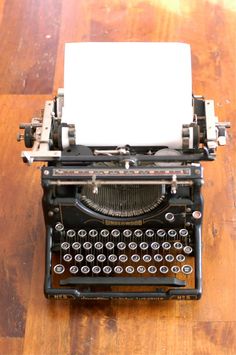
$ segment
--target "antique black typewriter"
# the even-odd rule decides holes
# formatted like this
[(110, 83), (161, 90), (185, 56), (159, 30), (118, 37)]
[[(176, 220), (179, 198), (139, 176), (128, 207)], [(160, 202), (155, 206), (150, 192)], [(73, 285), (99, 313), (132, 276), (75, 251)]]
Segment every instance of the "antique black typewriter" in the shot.
[(201, 249), (201, 232), (203, 213), (203, 201), (201, 193), (203, 182), (203, 171), (200, 161), (214, 161), (217, 146), (226, 144), (226, 129), (230, 123), (219, 123), (214, 113), (214, 102), (198, 96), (192, 98), (192, 122), (182, 126), (182, 147), (178, 149), (171, 149), (167, 146), (88, 146), (76, 144), (74, 124), (65, 123), (61, 120), (64, 102), (63, 90), (59, 89), (57, 97), (53, 100), (46, 102), (42, 117), (32, 119), (32, 123), (19, 125), (25, 132), (18, 135), (18, 140), (24, 140), (25, 146), (33, 149), (22, 152), (23, 161), (29, 164), (36, 162), (46, 162), (41, 170), (43, 193), (43, 207), (46, 229), (45, 295), (49, 298), (75, 298), (79, 299), (120, 298), (191, 299), (200, 299), (202, 291)]

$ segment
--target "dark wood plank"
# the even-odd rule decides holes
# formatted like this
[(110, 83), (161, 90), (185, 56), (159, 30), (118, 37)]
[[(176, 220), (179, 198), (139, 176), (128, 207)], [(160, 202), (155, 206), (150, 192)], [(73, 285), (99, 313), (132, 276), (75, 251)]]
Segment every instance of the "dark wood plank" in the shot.
[(23, 346), (23, 339), (21, 338), (15, 338), (11, 337), (13, 338), (0, 338), (0, 353), (4, 355), (6, 354), (11, 355), (17, 355), (22, 354)]
[(42, 213), (40, 204), (41, 194), (39, 172), (36, 167), (30, 168), (24, 165), (20, 157), (20, 152), (22, 148), (16, 141), (16, 134), (19, 122), (26, 120), (34, 115), (37, 107), (41, 107), (46, 97), (26, 96), (17, 97), (15, 96), (0, 96), (1, 136), (1, 140), (2, 148), (1, 152), (0, 199), (1, 203), (0, 208), (0, 222), (1, 228), (0, 251), (1, 284), (0, 291), (0, 308), (1, 312), (0, 323), (0, 336), (13, 337), (19, 337), (24, 336), (26, 314), (30, 288), (30, 283), (32, 275), (32, 268), (33, 254), (36, 240), (43, 235)]
[(193, 336), (194, 342), (193, 355), (229, 355), (236, 355), (236, 322), (197, 322), (193, 328)]
[(51, 0), (41, 1), (26, 0), (22, 1), (13, 0), (11, 1), (6, 1), (3, 8), (1, 25), (0, 26), (0, 49), (1, 53), (0, 74), (1, 79), (0, 84), (0, 94), (52, 94), (55, 63), (56, 59), (58, 36), (60, 18), (61, 0), (55, 1)]

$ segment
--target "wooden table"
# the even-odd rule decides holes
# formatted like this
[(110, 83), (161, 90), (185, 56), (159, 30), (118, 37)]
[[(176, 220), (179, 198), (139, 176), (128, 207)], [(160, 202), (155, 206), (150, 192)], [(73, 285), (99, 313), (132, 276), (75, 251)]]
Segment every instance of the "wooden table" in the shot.
[[(88, 354), (111, 355), (115, 354), (152, 355), (211, 355), (236, 355), (236, 292), (235, 251), (236, 229), (235, 146), (236, 88), (236, 4), (234, 0), (183, 1), (179, 0), (40, 0), (1, 0), (0, 5), (0, 36), (1, 150), (0, 218), (1, 226), (0, 253), (0, 274), (1, 278), (0, 297), (0, 353), (4, 355), (13, 354), (45, 355)], [(219, 149), (216, 163), (205, 163), (205, 214), (203, 232), (203, 258), (204, 292), (201, 301), (125, 301), (119, 300), (91, 302), (48, 301), (43, 296), (44, 252), (45, 236), (41, 205), (40, 173), (36, 166), (26, 167), (19, 157), (24, 144), (17, 144), (15, 139), (19, 122), (28, 121), (43, 107), (45, 99), (50, 99), (63, 84), (63, 57), (64, 43), (72, 41), (180, 41), (190, 43), (192, 47), (193, 81), (194, 92), (214, 99), (217, 113), (221, 120), (230, 120), (232, 124), (227, 146)]]

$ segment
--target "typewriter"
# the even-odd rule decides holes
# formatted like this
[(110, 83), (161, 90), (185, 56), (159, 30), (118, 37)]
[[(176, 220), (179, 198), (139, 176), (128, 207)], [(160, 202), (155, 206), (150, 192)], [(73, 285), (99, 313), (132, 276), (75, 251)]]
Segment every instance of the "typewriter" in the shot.
[[(214, 113), (214, 102), (200, 97), (193, 96), (193, 124), (183, 127), (183, 149), (175, 150), (164, 147), (88, 147), (75, 144), (75, 125), (61, 123), (61, 109), (63, 105), (63, 90), (59, 90), (58, 95), (54, 100), (46, 102), (42, 118), (33, 118), (32, 123), (19, 125), (25, 132), (18, 135), (18, 140), (24, 140), (25, 146), (33, 149), (22, 152), (23, 161), (29, 164), (40, 161), (46, 163), (41, 170), (43, 192), (43, 207), (46, 229), (45, 295), (49, 298), (138, 298), (173, 299), (200, 299), (202, 291), (201, 250), (201, 232), (203, 213), (203, 200), (201, 194), (201, 188), (203, 184), (203, 169), (199, 161), (214, 161), (217, 146), (226, 144), (226, 129), (230, 123), (218, 123)], [(193, 147), (189, 148), (190, 130), (192, 130)]]
[(159, 300), (170, 299), (200, 299), (202, 292), (201, 244), (201, 232), (203, 216), (203, 201), (201, 193), (203, 182), (203, 169), (200, 161), (211, 161), (215, 159), (217, 146), (226, 144), (226, 129), (230, 126), (228, 122), (220, 123), (214, 113), (214, 101), (200, 96), (192, 96), (192, 123), (182, 125), (182, 148), (172, 149), (164, 145), (146, 146), (89, 146), (77, 144), (75, 125), (63, 122), (64, 92), (60, 88), (56, 97), (50, 101), (46, 101), (42, 116), (33, 118), (31, 122), (20, 124), (22, 132), (18, 134), (18, 141), (23, 140), (28, 150), (21, 152), (24, 163), (44, 162), (41, 172), (43, 195), (43, 207), (46, 230), (45, 279), (44, 291), (47, 298), (68, 299), (150, 298)]

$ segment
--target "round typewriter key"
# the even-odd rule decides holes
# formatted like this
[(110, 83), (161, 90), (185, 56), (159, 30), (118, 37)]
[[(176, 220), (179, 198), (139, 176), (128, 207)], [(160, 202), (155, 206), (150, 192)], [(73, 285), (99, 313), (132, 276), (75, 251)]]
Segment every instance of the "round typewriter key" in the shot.
[(140, 256), (138, 254), (134, 254), (131, 256), (131, 260), (134, 262), (139, 262), (140, 260)]
[(76, 254), (75, 257), (74, 257), (77, 262), (79, 262), (83, 261), (84, 258), (82, 254)]
[(172, 238), (176, 237), (177, 233), (176, 230), (172, 229), (168, 230), (168, 236)]
[(165, 217), (166, 221), (170, 222), (174, 222), (175, 218), (174, 214), (169, 212), (165, 214)]
[(184, 237), (188, 236), (188, 230), (186, 229), (180, 229), (179, 231), (179, 235), (182, 237)]
[(175, 242), (173, 245), (176, 250), (179, 250), (183, 248), (183, 246), (181, 242)]
[(179, 254), (176, 256), (176, 260), (179, 262), (181, 262), (185, 261), (185, 256), (183, 254)]
[(161, 266), (159, 270), (160, 270), (160, 272), (164, 274), (168, 273), (169, 269), (168, 267), (163, 265), (164, 266)]
[(160, 248), (160, 244), (158, 242), (155, 242), (151, 243), (151, 249), (154, 250), (158, 250)]
[(91, 229), (89, 232), (89, 236), (92, 237), (97, 237), (98, 235), (98, 231), (94, 229)]
[(134, 267), (132, 266), (127, 266), (125, 269), (126, 272), (130, 274), (134, 273)]
[(101, 229), (100, 235), (103, 237), (108, 237), (109, 235), (109, 231), (107, 229), (103, 229), (102, 231)]
[(121, 274), (123, 272), (123, 268), (120, 266), (115, 266), (114, 268), (114, 272), (118, 274)]
[(153, 259), (152, 258), (151, 255), (147, 254), (145, 254), (142, 259), (144, 260), (142, 261), (149, 262)]
[(123, 231), (124, 238), (125, 237), (131, 237), (132, 233), (130, 229), (127, 229)]
[(134, 242), (130, 242), (128, 245), (129, 249), (131, 250), (135, 250), (137, 248), (137, 244)]
[(126, 262), (128, 260), (128, 256), (124, 254), (120, 254), (122, 255), (119, 255), (119, 260), (122, 262)]
[(148, 229), (145, 231), (145, 235), (148, 237), (153, 237), (154, 235), (154, 231), (152, 229)]
[(153, 257), (156, 262), (161, 262), (163, 260), (163, 256), (160, 254), (155, 254), (154, 257)]
[(85, 265), (86, 266), (82, 266), (81, 268), (81, 272), (84, 274), (88, 274), (90, 272), (90, 268), (89, 267)]
[(99, 266), (93, 266), (92, 271), (94, 274), (99, 274), (101, 271), (101, 267)]
[(70, 247), (70, 243), (66, 242), (62, 242), (64, 243), (61, 243), (61, 249), (66, 250), (68, 250)]
[(192, 214), (193, 218), (196, 219), (200, 219), (202, 217), (202, 213), (199, 211), (194, 211)]
[(148, 268), (148, 272), (152, 274), (156, 273), (157, 272), (157, 268), (154, 266), (149, 266)]
[(63, 256), (63, 260), (67, 262), (70, 262), (72, 259), (72, 255), (70, 254), (66, 254)]
[(106, 260), (106, 256), (104, 254), (100, 254), (97, 256), (97, 260), (100, 262), (104, 262)]
[(140, 273), (141, 273), (141, 274), (146, 272), (146, 267), (141, 265), (137, 267), (137, 272)]
[(193, 250), (191, 246), (185, 246), (183, 249), (184, 253), (188, 255), (192, 253)]
[(88, 242), (84, 242), (86, 243), (83, 243), (83, 248), (86, 250), (88, 250), (92, 248), (92, 243)]
[(183, 265), (181, 269), (181, 271), (185, 274), (191, 274), (193, 270), (192, 266), (188, 265)]
[(122, 242), (120, 242), (117, 244), (117, 248), (120, 250), (124, 250), (126, 247), (126, 243)]
[(118, 229), (114, 229), (111, 231), (111, 235), (114, 237), (119, 237), (120, 235), (120, 231)]
[(93, 262), (95, 260), (95, 256), (93, 254), (90, 254), (86, 255), (86, 261), (89, 262)]
[(157, 236), (162, 238), (165, 237), (166, 233), (164, 229), (159, 229), (157, 232)]
[(75, 242), (72, 244), (72, 248), (75, 250), (79, 250), (81, 248), (81, 244), (79, 242)]
[(141, 242), (139, 245), (140, 249), (144, 250), (148, 249), (148, 245), (149, 247), (148, 243), (144, 242)]
[(87, 234), (86, 230), (82, 229), (81, 228), (78, 232), (78, 236), (81, 237), (85, 237)]
[(58, 264), (54, 266), (54, 272), (57, 274), (61, 274), (65, 271), (65, 267), (61, 264)]
[(137, 228), (134, 232), (134, 236), (137, 237), (141, 237), (143, 234), (142, 230), (138, 229)]
[(171, 272), (175, 273), (176, 274), (180, 272), (180, 267), (175, 265), (171, 267)]
[(70, 273), (75, 274), (79, 271), (79, 268), (77, 266), (73, 265), (74, 266), (71, 266), (69, 270), (70, 270)]
[(62, 223), (58, 222), (55, 226), (56, 231), (62, 232), (64, 229), (64, 225)]
[(162, 248), (165, 250), (169, 250), (171, 248), (171, 244), (169, 242), (166, 242), (162, 243)]
[(107, 274), (110, 274), (112, 272), (112, 268), (109, 266), (107, 265), (103, 267), (103, 272)]
[(107, 242), (106, 245), (105, 245), (108, 250), (110, 250), (114, 249), (115, 244), (112, 242)]
[(165, 256), (165, 260), (168, 262), (170, 262), (174, 261), (174, 256), (172, 254), (168, 254)]
[(75, 237), (76, 233), (73, 229), (69, 229), (71, 230), (68, 230), (66, 234), (67, 234), (67, 236), (71, 238)]
[(94, 245), (95, 249), (97, 250), (101, 250), (103, 247), (103, 243), (101, 242), (96, 242)]
[(108, 256), (108, 260), (111, 262), (116, 262), (117, 260), (117, 255), (113, 254), (111, 254)]

